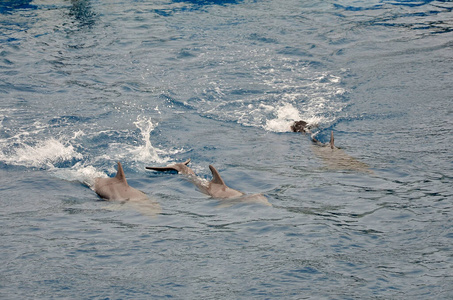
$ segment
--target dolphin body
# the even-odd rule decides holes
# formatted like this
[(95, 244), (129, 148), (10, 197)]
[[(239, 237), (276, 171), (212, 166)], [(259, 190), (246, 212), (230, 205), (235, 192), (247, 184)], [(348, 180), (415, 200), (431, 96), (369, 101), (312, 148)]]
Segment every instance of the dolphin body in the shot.
[(201, 192), (212, 197), (221, 200), (220, 207), (228, 207), (238, 203), (260, 203), (268, 206), (272, 206), (264, 195), (260, 194), (255, 194), (249, 195), (231, 188), (227, 186), (217, 170), (212, 165), (208, 165), (213, 177), (209, 182), (195, 175), (194, 171), (187, 166), (191, 160), (189, 158), (186, 162), (169, 165), (165, 167), (145, 167), (148, 169), (158, 171), (176, 171), (180, 174), (187, 175), (188, 180), (198, 187)]
[(118, 168), (116, 176), (111, 178), (100, 178), (102, 177), (95, 178), (95, 181), (93, 189), (100, 197), (106, 200), (121, 201), (125, 201), (129, 206), (133, 206), (137, 210), (146, 215), (154, 215), (160, 213), (161, 209), (158, 203), (150, 200), (146, 194), (128, 185), (121, 163), (118, 161)]
[(327, 169), (336, 170), (343, 170), (358, 171), (363, 172), (372, 173), (367, 164), (356, 159), (352, 157), (345, 153), (342, 149), (338, 148), (334, 145), (334, 138), (333, 131), (331, 131), (331, 135), (330, 142), (326, 144), (321, 143), (316, 139), (312, 137), (313, 144), (312, 149), (316, 156), (320, 158), (324, 163)]
[(101, 198), (108, 200), (126, 201), (133, 200), (146, 200), (148, 199), (147, 195), (140, 191), (136, 189), (129, 186), (126, 179), (122, 166), (120, 162), (118, 162), (118, 168), (116, 176), (111, 178), (99, 178), (101, 177), (95, 179), (94, 190)]

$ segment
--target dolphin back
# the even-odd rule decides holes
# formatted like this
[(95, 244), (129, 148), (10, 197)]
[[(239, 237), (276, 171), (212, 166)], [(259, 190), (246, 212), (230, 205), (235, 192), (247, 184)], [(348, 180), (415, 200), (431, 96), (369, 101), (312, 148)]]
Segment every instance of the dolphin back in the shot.
[(108, 200), (117, 200), (121, 201), (136, 200), (147, 200), (148, 198), (144, 193), (128, 185), (124, 171), (120, 162), (118, 162), (118, 168), (116, 176), (111, 178), (96, 178), (95, 180), (94, 191), (102, 198)]

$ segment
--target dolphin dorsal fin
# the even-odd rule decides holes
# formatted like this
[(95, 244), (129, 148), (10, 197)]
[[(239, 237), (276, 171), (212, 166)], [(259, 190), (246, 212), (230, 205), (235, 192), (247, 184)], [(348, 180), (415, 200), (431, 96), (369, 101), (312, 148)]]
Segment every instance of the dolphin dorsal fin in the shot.
[(212, 178), (211, 183), (219, 184), (224, 185), (226, 184), (224, 182), (217, 170), (211, 165), (209, 165), (209, 167), (212, 173), (213, 179)]
[(331, 131), (330, 144), (331, 149), (334, 149), (335, 148), (334, 141), (334, 136), (333, 131)]
[(126, 184), (127, 184), (126, 175), (125, 177), (124, 171), (120, 162), (118, 162), (118, 168), (117, 173), (115, 177), (116, 178), (121, 181), (125, 183)]

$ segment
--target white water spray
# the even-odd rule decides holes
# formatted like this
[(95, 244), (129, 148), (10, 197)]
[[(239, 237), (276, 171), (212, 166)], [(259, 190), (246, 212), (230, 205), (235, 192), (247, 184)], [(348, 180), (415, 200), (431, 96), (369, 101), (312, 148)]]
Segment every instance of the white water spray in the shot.
[(134, 124), (140, 131), (142, 138), (144, 144), (133, 149), (131, 151), (137, 161), (163, 163), (168, 161), (168, 158), (162, 158), (159, 156), (159, 152), (164, 152), (159, 149), (153, 146), (150, 139), (151, 133), (157, 125), (152, 122), (151, 118), (147, 118), (139, 116)]

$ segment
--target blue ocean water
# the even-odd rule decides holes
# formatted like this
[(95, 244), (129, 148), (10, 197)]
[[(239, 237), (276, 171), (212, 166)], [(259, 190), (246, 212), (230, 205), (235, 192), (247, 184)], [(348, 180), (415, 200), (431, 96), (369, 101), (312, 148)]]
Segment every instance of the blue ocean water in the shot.
[[(0, 2), (0, 257), (0, 298), (5, 299), (162, 299), (451, 299), (453, 295), (453, 151), (453, 1), (371, 0), (305, 1), (247, 0), (187, 1), (15, 0)], [(210, 179), (209, 163), (217, 168), (228, 185), (245, 193), (264, 193), (273, 207), (254, 204), (239, 204), (229, 207), (199, 192), (183, 175), (146, 171), (144, 166), (160, 166), (192, 158), (191, 167), (203, 178)], [(86, 185), (98, 176), (114, 176), (116, 162), (121, 160), (130, 185), (145, 192), (162, 209), (157, 216), (150, 216), (137, 207), (103, 201)], [(334, 130), (336, 145), (348, 155), (369, 166), (367, 170), (332, 168), (317, 153), (308, 136), (289, 132), (290, 123), (301, 119), (315, 125), (313, 136), (325, 143)]]

